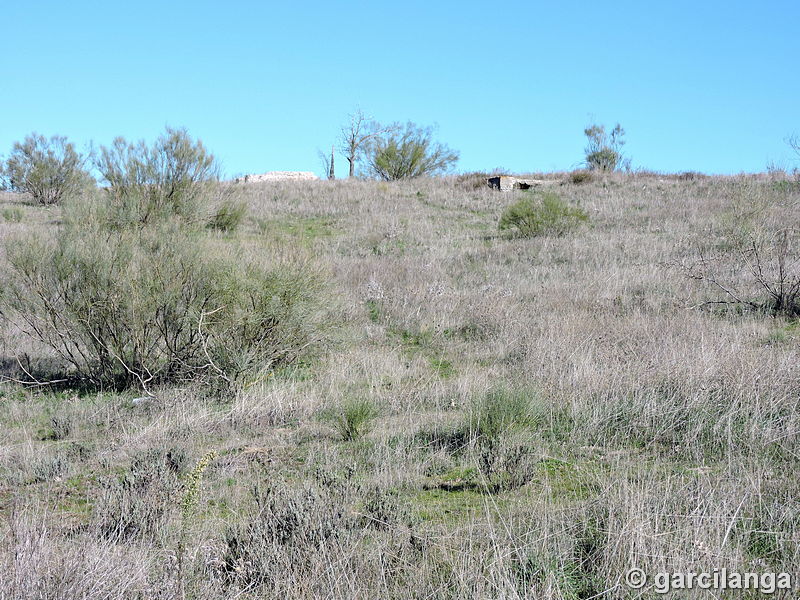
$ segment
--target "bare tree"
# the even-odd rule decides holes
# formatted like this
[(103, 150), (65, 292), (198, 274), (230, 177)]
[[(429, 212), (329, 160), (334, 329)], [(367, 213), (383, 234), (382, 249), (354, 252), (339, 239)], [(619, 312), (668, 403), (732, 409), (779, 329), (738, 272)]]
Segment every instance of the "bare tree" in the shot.
[(709, 259), (699, 250), (699, 260), (682, 268), (690, 278), (708, 283), (726, 294), (727, 299), (706, 302), (702, 305), (721, 304), (733, 304), (756, 311), (767, 312), (792, 318), (800, 316), (800, 258), (789, 228), (780, 228), (762, 239), (758, 239), (754, 236), (741, 242), (737, 251), (738, 258), (736, 271), (749, 274), (749, 289), (739, 289), (733, 279), (716, 273), (722, 269), (716, 264), (720, 259)]
[(800, 135), (794, 134), (785, 139), (786, 142), (795, 153), (800, 157)]
[(322, 167), (323, 172), (327, 175), (328, 179), (333, 179), (333, 166), (332, 162), (333, 158), (333, 154), (328, 157), (327, 153), (319, 149), (318, 148), (317, 152), (319, 163)]
[(383, 126), (365, 115), (361, 109), (357, 108), (349, 117), (349, 123), (341, 127), (341, 134), (339, 140), (339, 149), (349, 162), (349, 177), (355, 177), (355, 167), (367, 143), (383, 134), (393, 131), (396, 125)]

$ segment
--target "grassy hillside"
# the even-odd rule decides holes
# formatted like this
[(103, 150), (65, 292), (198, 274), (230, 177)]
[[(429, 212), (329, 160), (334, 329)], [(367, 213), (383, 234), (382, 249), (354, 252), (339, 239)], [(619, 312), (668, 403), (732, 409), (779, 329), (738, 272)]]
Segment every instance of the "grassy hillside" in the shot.
[[(641, 597), (623, 582), (625, 571), (793, 571), (800, 565), (800, 480), (796, 477), (800, 447), (800, 324), (785, 307), (776, 314), (770, 294), (781, 266), (788, 282), (800, 271), (800, 187), (765, 177), (615, 175), (575, 185), (567, 176), (549, 175), (550, 190), (589, 219), (567, 234), (517, 237), (497, 229), (503, 209), (532, 192), (494, 193), (473, 176), (386, 184), (361, 181), (268, 183), (243, 187), (249, 217), (237, 233), (207, 232), (214, 244), (242, 243), (248, 254), (267, 261), (290, 257), (308, 264), (327, 281), (327, 308), (334, 324), (323, 352), (248, 383), (241, 392), (216, 398), (194, 385), (123, 391), (19, 383), (60, 377), (62, 366), (7, 318), (0, 325), (0, 598), (550, 598)], [(63, 215), (9, 194), (0, 196), (0, 239), (54, 235)], [(740, 598), (735, 590), (708, 597)]]

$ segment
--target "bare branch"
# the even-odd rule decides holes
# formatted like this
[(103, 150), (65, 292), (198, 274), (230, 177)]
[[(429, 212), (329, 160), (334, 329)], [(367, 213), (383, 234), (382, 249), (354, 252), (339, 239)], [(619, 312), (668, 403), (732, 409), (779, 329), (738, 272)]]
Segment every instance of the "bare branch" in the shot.
[(341, 133), (339, 139), (339, 149), (349, 163), (349, 177), (354, 177), (356, 165), (361, 158), (367, 144), (372, 140), (382, 135), (398, 130), (399, 124), (382, 125), (364, 113), (360, 108), (356, 108), (354, 112), (349, 115), (349, 122), (341, 128)]

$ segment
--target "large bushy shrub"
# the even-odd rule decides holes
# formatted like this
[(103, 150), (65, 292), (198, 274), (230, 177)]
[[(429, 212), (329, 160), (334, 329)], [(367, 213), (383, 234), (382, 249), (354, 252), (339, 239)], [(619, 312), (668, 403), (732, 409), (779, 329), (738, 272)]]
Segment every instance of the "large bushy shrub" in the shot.
[(243, 251), (234, 240), (225, 242), (206, 234), (205, 224), (212, 193), (213, 157), (181, 130), (170, 130), (152, 146), (127, 144), (118, 139), (113, 150), (103, 149), (100, 160), (109, 188), (65, 205), (63, 226), (48, 238), (19, 238), (7, 245), (9, 269), (0, 309), (69, 364), (76, 375), (97, 386), (137, 386), (147, 391), (153, 384), (201, 381), (226, 390), (256, 379), (271, 368), (301, 358), (321, 337), (320, 281), (308, 267), (260, 259)]
[(213, 155), (206, 150), (201, 141), (192, 139), (185, 129), (168, 128), (151, 146), (142, 141), (132, 143), (118, 137), (110, 147), (101, 147), (95, 158), (95, 165), (105, 183), (110, 222), (118, 226), (143, 225), (168, 218), (176, 218), (189, 223), (205, 220), (209, 196), (218, 180), (219, 166)]
[(263, 265), (232, 248), (215, 247), (198, 235), (191, 235), (172, 225), (120, 232), (110, 235), (105, 229), (68, 226), (54, 240), (22, 239), (7, 249), (12, 272), (6, 287), (6, 306), (31, 334), (49, 346), (81, 376), (98, 385), (125, 386), (192, 380), (234, 383), (259, 376), (265, 369), (297, 359), (317, 338), (319, 324), (315, 276), (297, 268)]
[(387, 181), (437, 175), (447, 172), (458, 161), (459, 153), (433, 139), (433, 129), (429, 127), (420, 127), (413, 123), (408, 123), (403, 127), (397, 125), (383, 128), (383, 133), (370, 138), (365, 145), (365, 155), (368, 173), (376, 178)]
[(64, 198), (79, 192), (85, 187), (93, 185), (93, 179), (83, 168), (85, 159), (64, 136), (54, 136), (48, 139), (41, 135), (33, 133), (22, 142), (16, 142), (9, 157), (0, 167), (0, 175), (7, 180), (8, 186), (11, 190), (28, 193), (39, 203), (43, 205), (59, 204)]
[(588, 215), (579, 208), (570, 206), (560, 199), (553, 191), (535, 195), (528, 195), (507, 208), (501, 216), (499, 223), (499, 230), (510, 231), (521, 237), (531, 237), (539, 235), (562, 235), (576, 228), (583, 223), (588, 221)]

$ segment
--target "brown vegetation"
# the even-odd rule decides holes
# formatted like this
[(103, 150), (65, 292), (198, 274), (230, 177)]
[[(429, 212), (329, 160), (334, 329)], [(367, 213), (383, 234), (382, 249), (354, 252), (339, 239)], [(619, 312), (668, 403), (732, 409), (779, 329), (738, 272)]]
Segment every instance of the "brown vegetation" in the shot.
[[(510, 237), (497, 231), (501, 213), (528, 192), (499, 194), (474, 183), (480, 176), (388, 183), (353, 181), (254, 184), (242, 192), (250, 212), (233, 234), (202, 230), (209, 252), (235, 242), (249, 260), (303, 261), (325, 275), (339, 300), (327, 308), (337, 321), (331, 352), (288, 363), (220, 398), (209, 396), (190, 382), (152, 387), (153, 395), (16, 384), (59, 377), (64, 365), (7, 319), (0, 321), (0, 553), (0, 598), (387, 598), (472, 597), (574, 599), (631, 597), (621, 578), (633, 566), (647, 571), (795, 571), (800, 561), (800, 481), (796, 476), (800, 446), (800, 327), (790, 313), (770, 310), (770, 295), (747, 260), (747, 248), (777, 239), (783, 272), (797, 274), (800, 191), (794, 183), (766, 178), (595, 174), (588, 178), (560, 174), (559, 197), (588, 214), (589, 225), (560, 236)], [(10, 194), (0, 195), (1, 236), (52, 236), (62, 218)], [(741, 296), (738, 303), (720, 285)]]

